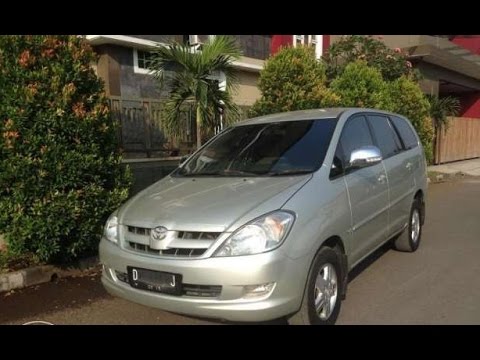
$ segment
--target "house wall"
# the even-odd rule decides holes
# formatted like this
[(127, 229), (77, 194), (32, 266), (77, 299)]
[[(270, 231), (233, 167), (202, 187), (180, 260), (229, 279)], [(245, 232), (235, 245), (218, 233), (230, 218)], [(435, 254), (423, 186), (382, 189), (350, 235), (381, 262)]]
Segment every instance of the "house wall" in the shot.
[[(158, 88), (157, 83), (152, 75), (135, 73), (133, 61), (133, 49), (117, 45), (101, 45), (94, 48), (99, 55), (97, 67), (97, 74), (104, 80), (106, 91), (108, 96), (119, 96), (131, 99), (149, 98), (154, 99), (167, 96), (166, 92), (161, 92)], [(239, 85), (237, 91), (233, 96), (235, 102), (240, 105), (251, 106), (260, 96), (260, 92), (257, 87), (259, 73), (255, 71), (250, 71), (238, 69), (237, 74)], [(246, 58), (242, 58), (242, 62), (256, 64), (256, 60)]]
[(232, 35), (236, 40), (238, 45), (243, 53), (243, 56), (251, 58), (264, 60), (270, 55), (271, 43), (271, 35)]
[(469, 93), (462, 96), (460, 100), (461, 106), (461, 111), (460, 115), (463, 117), (472, 118), (480, 118), (480, 92)]
[(152, 75), (135, 73), (133, 65), (133, 49), (117, 45), (101, 45), (96, 47), (96, 51), (100, 56), (97, 68), (99, 76), (104, 80), (106, 85), (107, 95), (116, 96), (121, 96), (127, 98), (159, 98), (162, 94), (158, 87)]
[(261, 95), (260, 91), (257, 86), (259, 76), (259, 72), (238, 71), (237, 74), (239, 85), (237, 91), (233, 96), (235, 103), (239, 105), (250, 106), (258, 99), (259, 99)]

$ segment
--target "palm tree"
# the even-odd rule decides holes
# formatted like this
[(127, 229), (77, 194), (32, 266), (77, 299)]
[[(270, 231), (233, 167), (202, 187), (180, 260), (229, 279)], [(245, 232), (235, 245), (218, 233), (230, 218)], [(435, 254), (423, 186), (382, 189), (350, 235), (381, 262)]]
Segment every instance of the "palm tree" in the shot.
[[(238, 108), (233, 102), (231, 94), (235, 89), (238, 83), (234, 71), (233, 62), (242, 56), (234, 38), (224, 36), (215, 36), (199, 48), (195, 48), (187, 44), (172, 42), (168, 45), (157, 48), (151, 59), (150, 66), (162, 89), (168, 90), (169, 96), (164, 107), (164, 128), (169, 135), (176, 137), (180, 135), (183, 129), (179, 125), (179, 120), (186, 105), (190, 104), (196, 110), (196, 126), (197, 148), (202, 145), (202, 134), (209, 135), (218, 123), (218, 116), (223, 111), (229, 112), (226, 120), (232, 121), (239, 112)], [(226, 81), (226, 88), (220, 90), (218, 76), (222, 73)]]

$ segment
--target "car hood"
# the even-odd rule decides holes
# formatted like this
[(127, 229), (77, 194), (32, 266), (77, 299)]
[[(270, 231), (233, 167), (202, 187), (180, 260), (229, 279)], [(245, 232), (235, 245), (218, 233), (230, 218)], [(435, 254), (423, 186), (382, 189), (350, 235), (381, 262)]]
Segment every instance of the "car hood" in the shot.
[(217, 232), (231, 231), (245, 222), (268, 212), (281, 208), (290, 197), (312, 178), (310, 174), (301, 176), (240, 178), (234, 177), (202, 178), (174, 177), (168, 176), (144, 190), (128, 201), (119, 211), (119, 220), (120, 224), (149, 228), (163, 226), (171, 230)]

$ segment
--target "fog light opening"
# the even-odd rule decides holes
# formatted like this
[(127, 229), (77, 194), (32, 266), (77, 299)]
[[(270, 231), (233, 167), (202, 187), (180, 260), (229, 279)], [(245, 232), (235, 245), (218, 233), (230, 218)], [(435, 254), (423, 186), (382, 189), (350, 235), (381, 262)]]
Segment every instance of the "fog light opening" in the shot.
[(244, 298), (247, 298), (260, 297), (268, 295), (272, 292), (274, 288), (276, 283), (275, 282), (271, 282), (271, 283), (260, 284), (256, 285), (250, 285), (244, 286)]

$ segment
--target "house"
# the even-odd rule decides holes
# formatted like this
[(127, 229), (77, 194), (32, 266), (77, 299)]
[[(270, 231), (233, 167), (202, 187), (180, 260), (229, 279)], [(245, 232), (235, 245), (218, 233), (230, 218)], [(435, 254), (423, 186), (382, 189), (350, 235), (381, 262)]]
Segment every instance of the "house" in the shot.
[[(169, 146), (161, 130), (161, 103), (166, 94), (161, 93), (147, 67), (149, 52), (157, 46), (164, 44), (171, 40), (188, 43), (194, 45), (204, 42), (213, 35), (87, 35), (86, 37), (99, 55), (99, 60), (96, 65), (97, 73), (105, 82), (106, 95), (110, 98), (112, 110), (122, 124), (121, 141), (127, 157), (164, 157), (172, 147), (183, 153), (194, 146), (194, 125), (192, 113), (185, 112), (185, 136), (179, 143)], [(409, 59), (423, 76), (420, 84), (424, 92), (441, 96), (454, 96), (459, 98), (462, 106), (459, 119), (443, 141), (443, 145), (436, 149), (437, 162), (441, 162), (479, 156), (480, 135), (470, 136), (467, 142), (462, 141), (462, 149), (444, 150), (458, 147), (451, 143), (457, 128), (461, 132), (471, 128), (476, 121), (465, 123), (464, 119), (480, 119), (480, 35), (386, 35), (379, 38), (392, 48), (401, 48), (409, 54)], [(242, 58), (235, 63), (239, 85), (234, 101), (245, 111), (261, 96), (257, 86), (258, 77), (266, 59), (284, 46), (296, 46), (300, 44), (314, 46), (317, 57), (321, 57), (331, 44), (339, 40), (341, 35), (231, 35), (236, 38), (243, 53)]]
[[(100, 57), (95, 67), (98, 75), (104, 80), (106, 94), (110, 100), (113, 113), (121, 123), (122, 129), (120, 136), (123, 149), (127, 158), (155, 158), (187, 152), (194, 146), (195, 134), (194, 115), (192, 109), (185, 109), (185, 115), (182, 119), (185, 130), (183, 138), (178, 141), (173, 142), (166, 138), (161, 130), (161, 106), (166, 94), (161, 92), (154, 78), (147, 65), (152, 50), (173, 40), (187, 43), (194, 46), (206, 41), (211, 35), (86, 35), (87, 39)], [(256, 84), (265, 59), (271, 54), (271, 37), (267, 35), (235, 35), (242, 51), (243, 55), (234, 65), (237, 70), (237, 77), (239, 81), (238, 91), (234, 95), (234, 100), (244, 112), (261, 96)]]
[[(185, 137), (178, 143), (170, 144), (161, 131), (161, 117), (160, 112), (162, 99), (167, 95), (161, 92), (147, 65), (150, 51), (173, 40), (194, 46), (204, 42), (213, 35), (85, 35), (87, 39), (100, 57), (95, 67), (98, 75), (104, 80), (106, 95), (110, 98), (112, 112), (122, 123), (121, 143), (127, 157), (132, 158), (144, 157), (153, 158), (169, 155), (169, 150), (184, 152), (193, 147), (195, 127), (193, 112), (185, 112)], [(317, 56), (320, 57), (325, 46), (323, 35), (232, 35), (237, 40), (243, 55), (235, 64), (239, 84), (237, 92), (233, 94), (235, 103), (245, 112), (260, 96), (257, 81), (265, 60), (281, 46), (303, 44), (310, 44), (316, 47)]]

